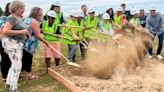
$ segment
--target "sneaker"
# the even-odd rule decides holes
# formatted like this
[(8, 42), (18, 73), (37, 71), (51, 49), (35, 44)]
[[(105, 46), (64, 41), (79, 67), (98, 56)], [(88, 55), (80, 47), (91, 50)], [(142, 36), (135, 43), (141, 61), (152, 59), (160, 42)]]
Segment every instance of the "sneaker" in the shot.
[(161, 60), (164, 58), (160, 55), (157, 55), (157, 57), (160, 61)]
[(8, 91), (10, 92), (21, 92), (17, 89), (13, 90)]
[(152, 55), (148, 55), (149, 59), (152, 59), (153, 58)]

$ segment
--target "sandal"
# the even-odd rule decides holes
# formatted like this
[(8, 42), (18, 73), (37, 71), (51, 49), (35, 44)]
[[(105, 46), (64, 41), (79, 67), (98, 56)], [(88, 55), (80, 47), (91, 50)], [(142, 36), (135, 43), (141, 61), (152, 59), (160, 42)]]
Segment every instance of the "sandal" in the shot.
[(31, 80), (38, 79), (38, 76), (31, 74), (27, 75), (27, 78), (25, 79)]

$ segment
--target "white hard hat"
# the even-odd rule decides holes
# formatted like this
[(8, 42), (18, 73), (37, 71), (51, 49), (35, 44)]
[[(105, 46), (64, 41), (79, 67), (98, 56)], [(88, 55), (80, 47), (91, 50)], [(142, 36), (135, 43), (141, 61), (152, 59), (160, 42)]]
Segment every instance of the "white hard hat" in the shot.
[(105, 13), (106, 14), (103, 14), (102, 18), (105, 19), (110, 19), (110, 18), (109, 14)]
[(96, 11), (92, 8), (88, 10), (88, 13), (91, 13)]
[(117, 11), (123, 11), (123, 8), (120, 6), (118, 6), (116, 10)]
[(56, 6), (60, 6), (60, 3), (58, 2), (53, 2), (52, 5)]
[(153, 3), (152, 5), (151, 3), (149, 11), (150, 10), (156, 10), (156, 7)]
[(56, 18), (56, 14), (55, 11), (51, 10), (46, 14), (50, 17)]
[(133, 15), (134, 15), (138, 13), (136, 9), (137, 8), (133, 8), (130, 10), (130, 14)]
[(111, 6), (109, 7), (110, 6), (106, 7), (106, 11), (107, 11), (112, 8)]
[(79, 17), (84, 17), (84, 12), (83, 14), (82, 10), (79, 10), (78, 14), (79, 12)]
[(79, 16), (78, 12), (73, 10), (73, 11), (70, 12), (70, 16), (76, 17), (80, 17)]

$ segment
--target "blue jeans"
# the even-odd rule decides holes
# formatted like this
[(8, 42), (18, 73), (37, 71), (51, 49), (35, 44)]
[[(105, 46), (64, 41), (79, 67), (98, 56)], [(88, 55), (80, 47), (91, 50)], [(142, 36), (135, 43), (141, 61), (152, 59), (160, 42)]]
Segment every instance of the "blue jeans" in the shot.
[(77, 48), (77, 45), (74, 45), (68, 44), (68, 59), (71, 61), (75, 62), (75, 56)]
[[(162, 33), (156, 36), (158, 36), (158, 44), (157, 55), (160, 55), (161, 53), (161, 52), (163, 45), (163, 39), (164, 33)], [(152, 55), (152, 48), (149, 48), (148, 52), (149, 50), (149, 55)], [(157, 34), (153, 34), (155, 38), (156, 35)]]

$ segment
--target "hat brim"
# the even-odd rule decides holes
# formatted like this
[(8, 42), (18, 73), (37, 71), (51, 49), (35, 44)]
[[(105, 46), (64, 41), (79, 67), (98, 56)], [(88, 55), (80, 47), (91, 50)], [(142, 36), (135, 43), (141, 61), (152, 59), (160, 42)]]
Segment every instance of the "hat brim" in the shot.
[(49, 17), (56, 18), (56, 16), (49, 16), (48, 14)]

